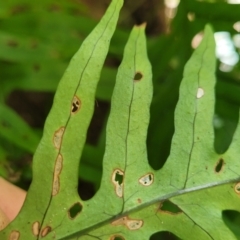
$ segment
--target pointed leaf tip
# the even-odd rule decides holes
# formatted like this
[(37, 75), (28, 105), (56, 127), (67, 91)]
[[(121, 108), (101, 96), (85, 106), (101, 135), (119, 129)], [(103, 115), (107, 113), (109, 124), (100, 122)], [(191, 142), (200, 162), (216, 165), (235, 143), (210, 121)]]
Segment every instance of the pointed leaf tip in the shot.
[(142, 23), (138, 25), (135, 25), (135, 28), (141, 28), (145, 29), (147, 25), (147, 23), (145, 22)]
[(213, 29), (211, 25), (210, 24), (206, 24), (204, 28), (204, 32), (207, 33), (212, 33), (213, 35)]

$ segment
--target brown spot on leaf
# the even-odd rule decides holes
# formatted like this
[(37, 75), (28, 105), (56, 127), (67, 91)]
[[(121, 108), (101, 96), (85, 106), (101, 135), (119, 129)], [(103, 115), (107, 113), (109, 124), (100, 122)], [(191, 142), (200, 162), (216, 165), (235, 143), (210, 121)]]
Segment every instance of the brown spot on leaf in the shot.
[(223, 158), (219, 159), (215, 166), (215, 171), (216, 173), (220, 173), (223, 169), (224, 165), (225, 164), (223, 159), (221, 159)]
[(53, 184), (52, 193), (53, 196), (57, 195), (58, 191), (59, 193), (60, 187), (60, 176), (59, 178), (63, 165), (63, 158), (61, 154), (58, 154), (55, 165), (54, 172)]
[(153, 183), (154, 179), (154, 175), (151, 173), (149, 173), (143, 176), (139, 179), (139, 183), (144, 186), (149, 186)]
[(33, 223), (32, 226), (32, 231), (34, 236), (38, 236), (39, 235), (40, 227), (40, 223), (37, 221)]
[(129, 220), (126, 222), (126, 226), (127, 226), (129, 230), (136, 230), (142, 227), (143, 223), (143, 221), (141, 220)]
[(15, 40), (8, 40), (7, 45), (11, 47), (17, 47), (18, 46), (18, 42)]
[(61, 147), (62, 139), (65, 128), (66, 127), (61, 127), (56, 131), (55, 131), (53, 139), (53, 141), (55, 148), (59, 149)]
[(3, 119), (0, 123), (2, 127), (6, 128), (10, 128), (11, 126), (9, 123), (4, 120)]
[(139, 204), (143, 201), (139, 198), (138, 197), (137, 201)]
[(40, 65), (38, 64), (34, 64), (33, 67), (34, 71), (37, 72), (40, 70)]
[(38, 47), (38, 41), (36, 39), (32, 39), (30, 43), (30, 48), (34, 49)]
[(143, 74), (141, 72), (137, 71), (134, 76), (134, 80), (135, 82), (139, 82), (143, 77)]
[(80, 202), (76, 202), (78, 203), (75, 203), (70, 207), (68, 211), (68, 216), (69, 214), (70, 219), (74, 219), (82, 210), (82, 206)]
[(130, 230), (136, 230), (140, 229), (143, 225), (143, 220), (133, 219), (131, 219), (127, 216), (124, 217), (119, 219), (118, 219), (112, 222), (111, 224), (115, 226), (122, 225), (123, 225), (129, 229)]
[(46, 227), (42, 229), (41, 234), (42, 237), (45, 237), (50, 231), (51, 233), (51, 229), (52, 230), (50, 226), (46, 226)]
[(71, 112), (72, 114), (76, 114), (79, 110), (81, 107), (81, 103), (80, 99), (76, 96), (74, 96), (72, 103)]
[(123, 171), (119, 169), (115, 169), (112, 175), (112, 183), (114, 184), (115, 188), (115, 193), (116, 193), (118, 197), (122, 197), (123, 195), (123, 183), (124, 173)]
[(9, 240), (18, 240), (20, 237), (20, 232), (19, 231), (15, 231), (15, 230), (11, 232), (9, 238)]

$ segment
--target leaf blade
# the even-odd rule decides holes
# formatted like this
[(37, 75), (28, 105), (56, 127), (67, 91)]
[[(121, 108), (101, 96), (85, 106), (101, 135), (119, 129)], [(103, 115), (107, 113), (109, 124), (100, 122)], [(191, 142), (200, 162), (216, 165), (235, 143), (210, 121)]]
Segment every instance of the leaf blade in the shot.
[[(83, 43), (79, 50), (72, 59), (59, 84), (57, 92), (55, 96), (53, 106), (45, 124), (43, 137), (38, 147), (34, 157), (33, 172), (33, 181), (21, 212), (18, 216), (5, 230), (0, 233), (1, 239), (6, 239), (17, 234), (23, 239), (38, 239), (39, 234), (47, 239), (54, 235), (54, 230), (64, 218), (68, 216), (71, 207), (74, 201), (80, 202), (76, 188), (78, 181), (78, 164), (82, 149), (84, 145), (88, 126), (92, 115), (94, 102), (94, 97), (101, 70), (108, 50), (110, 41), (116, 26), (119, 12), (123, 3), (123, 0), (113, 0), (105, 15), (97, 26)], [(60, 210), (57, 215), (50, 213), (56, 212), (56, 208)], [(58, 208), (60, 201), (62, 208)], [(33, 228), (29, 230), (29, 225)], [(65, 200), (68, 195), (68, 201)], [(76, 172), (73, 175), (72, 171)], [(79, 119), (81, 124), (79, 125)]]

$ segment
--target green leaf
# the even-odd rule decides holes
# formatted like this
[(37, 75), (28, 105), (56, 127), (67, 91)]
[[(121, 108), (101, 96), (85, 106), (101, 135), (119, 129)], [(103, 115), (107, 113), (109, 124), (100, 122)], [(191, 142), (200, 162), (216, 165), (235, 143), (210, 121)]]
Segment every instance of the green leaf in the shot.
[[(97, 26), (84, 42), (79, 50), (72, 59), (71, 62), (58, 86), (58, 90), (55, 96), (53, 107), (46, 121), (44, 131), (43, 137), (34, 156), (33, 171), (33, 180), (25, 202), (20, 214), (9, 227), (0, 234), (0, 239), (38, 239), (38, 235), (44, 236), (51, 232), (55, 235), (55, 230), (67, 215), (71, 217), (71, 207), (80, 200), (77, 193), (78, 171), (78, 163), (85, 141), (87, 129), (93, 112), (95, 91), (102, 67), (108, 51), (110, 40), (116, 27), (119, 11), (123, 3), (122, 0), (113, 0), (105, 15)], [(63, 232), (69, 231), (67, 225)], [(58, 214), (55, 213), (56, 207), (59, 209)]]
[(215, 73), (215, 46), (213, 32), (209, 24), (205, 28), (204, 38), (185, 67), (179, 98), (175, 113), (175, 131), (172, 141), (171, 152), (163, 168), (158, 171), (153, 170), (148, 163), (146, 140), (150, 114), (149, 110), (152, 96), (151, 69), (146, 50), (145, 24), (134, 27), (125, 48), (123, 59), (118, 71), (111, 104), (111, 111), (107, 125), (106, 146), (103, 162), (103, 174), (100, 188), (92, 199), (85, 201), (79, 198), (77, 191), (78, 173), (78, 163), (85, 142), (87, 129), (93, 112), (94, 97), (96, 87), (113, 32), (116, 26), (119, 11), (123, 3), (121, 0), (113, 0), (107, 12), (99, 24), (84, 42), (80, 49), (73, 58), (60, 83), (54, 99), (53, 107), (46, 121), (43, 137), (34, 156), (33, 181), (22, 210), (18, 216), (0, 235), (1, 239), (19, 240), (24, 239), (75, 239), (92, 240), (96, 239), (117, 240), (148, 239), (152, 234), (163, 231), (170, 231), (183, 240), (193, 236), (197, 239), (237, 239), (237, 233), (232, 232), (236, 228), (223, 218), (225, 212), (229, 210), (239, 212), (240, 177), (238, 173), (240, 166), (238, 159), (239, 154), (240, 122), (229, 149), (223, 154), (217, 154), (214, 149), (214, 133), (213, 128)]
[[(237, 129), (232, 145), (224, 155), (217, 155), (214, 150), (214, 139), (212, 122), (214, 105), (215, 63), (214, 38), (211, 28), (207, 25), (204, 39), (185, 67), (184, 76), (180, 90), (180, 97), (175, 114), (175, 132), (172, 142), (171, 154), (162, 170), (156, 172), (150, 169), (147, 162), (145, 143), (144, 125), (149, 121), (144, 109), (149, 103), (147, 99), (151, 95), (147, 91), (150, 87), (144, 86), (145, 91), (135, 98), (127, 93), (130, 89), (134, 93), (136, 88), (131, 88), (127, 79), (128, 73), (122, 80), (126, 84), (120, 85), (117, 80), (112, 102), (112, 109), (108, 125), (107, 146), (104, 161), (104, 173), (101, 188), (97, 195), (92, 199), (104, 213), (109, 215), (109, 220), (102, 226), (93, 226), (92, 231), (80, 232), (70, 239), (96, 239), (100, 238), (107, 239), (147, 239), (155, 232), (168, 230), (182, 239), (189, 239), (190, 234), (196, 236), (196, 239), (221, 239), (221, 235), (229, 239), (235, 239), (234, 235), (224, 223), (222, 216), (222, 211), (230, 208), (239, 211), (238, 196), (238, 184), (233, 183), (240, 180), (237, 172), (228, 165), (240, 166), (238, 162), (232, 156), (238, 156), (237, 138), (239, 134)], [(166, 199), (180, 211), (176, 212), (167, 211), (162, 207)], [(104, 202), (107, 206), (107, 210), (101, 207), (103, 189), (107, 191), (108, 198), (104, 198)], [(129, 58), (123, 70), (131, 69)], [(133, 110), (136, 105), (141, 106), (141, 113)], [(109, 180), (111, 176), (115, 191), (113, 193), (113, 186), (109, 185)], [(124, 59), (117, 76), (123, 76), (120, 72), (124, 65)], [(93, 206), (96, 219), (100, 214)], [(140, 104), (136, 102), (145, 98), (145, 104)], [(144, 59), (138, 51), (134, 56)], [(125, 104), (119, 99), (124, 93)], [(128, 43), (129, 49), (137, 49)], [(135, 85), (144, 84), (144, 79)], [(143, 68), (136, 68), (144, 72)], [(111, 205), (108, 201), (115, 201)], [(125, 58), (128, 53), (125, 49)], [(142, 66), (148, 66), (144, 62)], [(129, 42), (133, 41), (130, 36)], [(117, 133), (113, 129), (118, 129)]]

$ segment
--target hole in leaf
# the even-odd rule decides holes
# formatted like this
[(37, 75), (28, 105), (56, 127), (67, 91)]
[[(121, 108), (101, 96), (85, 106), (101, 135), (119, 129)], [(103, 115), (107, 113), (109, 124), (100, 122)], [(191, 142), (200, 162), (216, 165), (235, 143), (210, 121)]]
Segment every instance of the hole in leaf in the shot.
[(197, 97), (198, 99), (203, 97), (204, 95), (204, 90), (202, 88), (198, 88), (197, 93)]
[(180, 240), (180, 238), (179, 238), (175, 235), (172, 233), (168, 231), (164, 231), (155, 233), (153, 235), (152, 234), (149, 240)]
[(41, 235), (43, 237), (45, 237), (50, 231), (51, 233), (51, 229), (52, 230), (50, 226), (46, 226), (43, 230), (42, 228)]
[(32, 227), (32, 231), (34, 236), (38, 236), (39, 235), (40, 227), (40, 223), (37, 221), (33, 223)]
[(171, 202), (172, 201), (167, 200), (163, 202), (162, 202), (160, 206), (160, 209), (159, 210), (163, 212), (165, 212), (171, 214), (177, 214), (182, 213), (181, 209), (176, 205)]
[(118, 197), (122, 197), (123, 195), (123, 181), (124, 175), (123, 171), (119, 170), (121, 169), (118, 169), (114, 170), (114, 171), (112, 175), (112, 182), (115, 186), (115, 193), (116, 193)]
[(234, 233), (237, 238), (236, 238), (237, 240), (240, 235), (240, 227), (239, 229), (240, 223), (240, 212), (233, 210), (224, 210), (222, 213), (222, 218), (224, 222), (230, 230)]
[(143, 75), (141, 72), (136, 72), (134, 77), (134, 81), (140, 81), (142, 79)]
[(69, 216), (72, 220), (73, 219), (82, 211), (82, 205), (78, 202), (76, 203), (71, 207), (70, 208), (68, 211)]
[(74, 114), (78, 112), (81, 106), (81, 102), (79, 98), (76, 96), (74, 96), (72, 103), (71, 113), (72, 112)]
[(113, 236), (109, 239), (112, 240), (125, 240), (125, 238), (123, 238), (123, 237), (119, 235), (114, 235), (116, 236)]
[(18, 231), (13, 231), (10, 233), (9, 240), (18, 240), (20, 237), (20, 232)]
[(240, 182), (239, 182), (235, 185), (234, 189), (237, 194), (240, 194)]
[(223, 159), (220, 159), (217, 163), (215, 167), (215, 172), (218, 173), (223, 169), (224, 162)]
[(118, 171), (115, 173), (115, 182), (119, 182), (118, 183), (120, 186), (123, 182), (123, 174)]
[(145, 186), (148, 186), (152, 184), (154, 179), (154, 177), (152, 173), (149, 173), (145, 175), (139, 179), (139, 183)]

